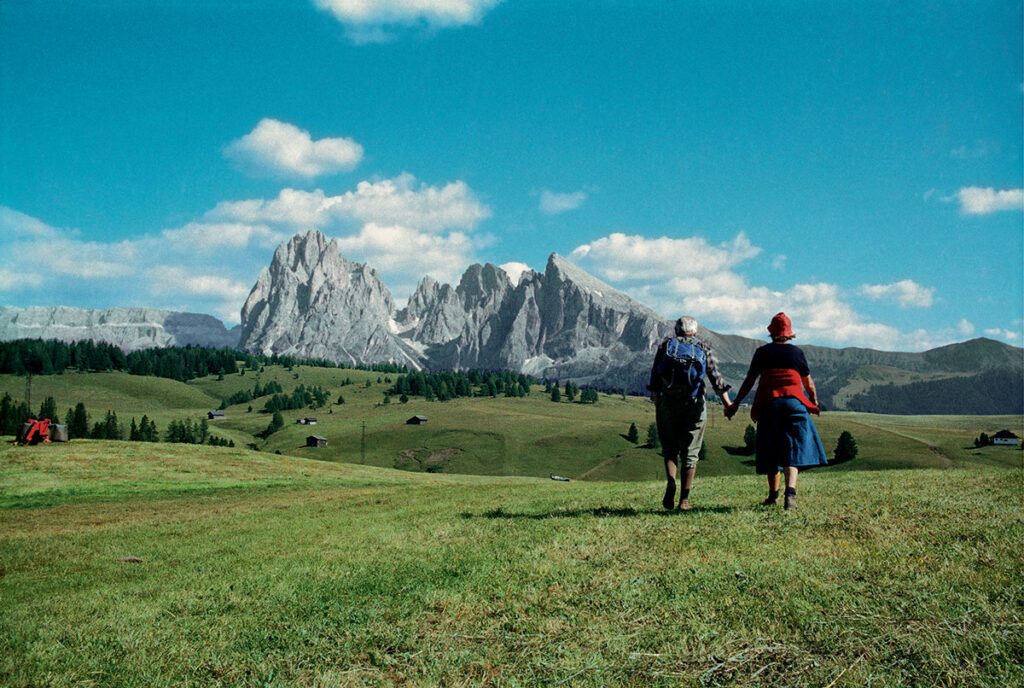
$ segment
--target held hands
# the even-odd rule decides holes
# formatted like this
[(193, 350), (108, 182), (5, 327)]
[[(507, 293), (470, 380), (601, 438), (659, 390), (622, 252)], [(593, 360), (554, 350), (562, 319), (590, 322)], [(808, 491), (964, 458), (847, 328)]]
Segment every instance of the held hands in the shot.
[(724, 406), (723, 411), (724, 415), (726, 419), (731, 420), (736, 413), (739, 406), (738, 402), (734, 402)]

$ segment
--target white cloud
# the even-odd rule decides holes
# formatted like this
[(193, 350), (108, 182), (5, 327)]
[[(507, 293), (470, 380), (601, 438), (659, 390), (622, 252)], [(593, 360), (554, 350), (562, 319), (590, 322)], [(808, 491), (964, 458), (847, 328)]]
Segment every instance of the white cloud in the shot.
[(402, 283), (402, 276), (408, 279), (400, 286), (412, 288), (423, 275), (429, 275), (439, 281), (452, 283), (456, 281), (462, 271), (473, 259), (477, 244), (473, 238), (461, 232), (453, 232), (444, 236), (420, 232), (400, 225), (383, 226), (368, 222), (356, 235), (336, 238), (343, 255), (354, 256)]
[(0, 226), (3, 230), (3, 236), (8, 239), (13, 238), (45, 240), (49, 240), (72, 234), (71, 232), (63, 233), (37, 219), (7, 207), (0, 206)]
[(40, 286), (43, 282), (43, 278), (37, 274), (20, 270), (0, 269), (0, 291), (10, 291), (23, 288)]
[(319, 189), (309, 192), (287, 188), (282, 190), (276, 199), (222, 202), (205, 215), (208, 220), (258, 224), (323, 227), (335, 222), (370, 223), (381, 225), (402, 225), (426, 231), (441, 231), (452, 228), (471, 229), (491, 215), (490, 209), (478, 201), (469, 186), (460, 180), (440, 187), (417, 184), (413, 175), (403, 174), (395, 178), (374, 182), (364, 181), (359, 183), (356, 189), (337, 196), (329, 196)]
[(180, 228), (164, 230), (161, 235), (170, 241), (178, 251), (198, 251), (208, 252), (229, 249), (244, 249), (252, 242), (263, 248), (272, 248), (288, 238), (286, 234), (274, 231), (264, 225), (252, 225), (241, 223), (214, 223), (192, 222)]
[(563, 213), (579, 208), (587, 199), (587, 194), (583, 191), (579, 191), (567, 193), (556, 193), (545, 189), (541, 191), (539, 205), (539, 209), (542, 213), (552, 215)]
[(325, 138), (314, 141), (308, 132), (293, 125), (273, 119), (265, 118), (259, 122), (253, 131), (228, 145), (224, 152), (225, 156), (236, 163), (244, 172), (256, 175), (297, 176), (309, 178), (353, 169), (363, 158), (363, 147), (352, 139), (342, 138)]
[[(799, 283), (780, 290), (753, 284), (739, 271), (743, 264), (761, 253), (742, 232), (730, 241), (715, 245), (699, 237), (676, 239), (664, 237), (652, 239), (618, 233), (578, 247), (570, 254), (580, 265), (622, 288), (633, 297), (669, 318), (687, 312), (719, 331), (763, 338), (771, 315), (782, 310), (791, 316), (799, 340), (835, 346), (863, 346), (881, 349), (917, 350), (961, 340), (970, 324), (963, 320), (956, 326), (934, 331), (919, 330), (907, 332), (893, 326), (873, 321), (856, 311), (847, 294), (839, 285), (825, 282)], [(911, 284), (881, 285), (894, 298), (901, 297), (910, 304), (921, 304), (932, 297), (932, 290), (917, 285)]]
[[(236, 322), (255, 270), (251, 254), (243, 253), (226, 262), (223, 252), (192, 249), (210, 249), (195, 243), (204, 237), (199, 226), (189, 225), (179, 230), (167, 230), (159, 235), (112, 242), (83, 241), (75, 231), (55, 228), (9, 208), (0, 207), (0, 238), (3, 242), (0, 254), (0, 291), (43, 287), (47, 305), (76, 305), (89, 308), (144, 306), (177, 309), (182, 306), (198, 312), (213, 312), (230, 323)], [(231, 241), (238, 242), (246, 232), (239, 230), (227, 230)], [(188, 251), (189, 264), (185, 267), (168, 261), (181, 260), (182, 251)], [(30, 273), (18, 268), (23, 264), (32, 265)], [(80, 299), (83, 294), (88, 294), (91, 302)]]
[(518, 262), (509, 262), (498, 266), (505, 271), (514, 285), (518, 285), (519, 282), (524, 272), (531, 270), (528, 265)]
[[(438, 187), (420, 183), (409, 173), (390, 179), (359, 182), (355, 189), (336, 195), (329, 195), (320, 189), (307, 191), (285, 188), (275, 198), (222, 202), (204, 216), (203, 223), (260, 227), (285, 236), (314, 227), (337, 239), (342, 253), (351, 260), (368, 263), (377, 269), (400, 299), (406, 288), (412, 289), (419, 278), (427, 273), (441, 281), (455, 281), (462, 270), (476, 258), (476, 252), (491, 239), (476, 231), (478, 224), (491, 215), (490, 208), (479, 201), (465, 181), (455, 181)], [(232, 231), (231, 236), (245, 233)]]
[(863, 284), (858, 291), (862, 296), (877, 301), (894, 301), (902, 307), (929, 307), (933, 304), (935, 288), (925, 287), (909, 279), (905, 279), (896, 283), (875, 285)]
[(198, 296), (211, 296), (237, 300), (246, 298), (252, 286), (220, 275), (200, 274), (194, 274), (187, 268), (180, 266), (165, 265), (156, 267), (149, 271), (149, 276), (153, 285), (162, 289), (166, 284), (173, 284), (177, 293)]
[(1021, 332), (1002, 328), (990, 328), (984, 330), (984, 334), (985, 334), (991, 337), (998, 337), (1015, 343), (1021, 336)]
[(959, 201), (962, 215), (982, 215), (1000, 211), (1012, 211), (1024, 209), (1024, 190), (1018, 189), (996, 190), (990, 187), (986, 188), (972, 186), (961, 188), (953, 198)]
[(956, 331), (963, 336), (971, 336), (975, 330), (975, 325), (965, 318), (962, 318), (956, 326)]
[(432, 25), (443, 26), (463, 25), (476, 23), (490, 9), (501, 0), (314, 0), (316, 6), (333, 14), (338, 20), (347, 25), (366, 26), (396, 24), (410, 24), (422, 21)]
[(980, 140), (971, 145), (962, 145), (957, 148), (950, 151), (951, 157), (962, 160), (977, 160), (989, 157), (993, 152), (994, 147), (992, 143), (987, 141)]
[(727, 270), (759, 254), (761, 249), (752, 245), (742, 231), (732, 241), (713, 246), (701, 237), (678, 239), (666, 237), (651, 239), (641, 236), (616, 233), (580, 246), (572, 251), (571, 258), (591, 268), (608, 281), (635, 281), (683, 274), (695, 278)]

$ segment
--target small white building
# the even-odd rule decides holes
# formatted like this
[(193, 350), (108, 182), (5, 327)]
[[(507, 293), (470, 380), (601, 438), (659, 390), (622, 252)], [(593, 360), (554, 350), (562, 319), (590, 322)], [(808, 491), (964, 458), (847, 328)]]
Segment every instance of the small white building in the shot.
[(1020, 437), (1008, 430), (1001, 430), (993, 435), (991, 439), (993, 445), (1018, 446)]

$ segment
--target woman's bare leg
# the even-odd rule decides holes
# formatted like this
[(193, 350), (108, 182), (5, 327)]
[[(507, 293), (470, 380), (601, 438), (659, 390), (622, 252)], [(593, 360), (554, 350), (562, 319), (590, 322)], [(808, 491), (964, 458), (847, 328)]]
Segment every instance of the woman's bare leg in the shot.
[(768, 491), (768, 497), (764, 500), (763, 505), (770, 505), (777, 504), (778, 500), (780, 483), (780, 472), (776, 472), (767, 475)]
[(796, 509), (796, 488), (798, 473), (797, 467), (787, 466), (785, 469), (786, 488), (785, 493), (785, 509)]
[(798, 473), (798, 468), (790, 466), (784, 467), (786, 483), (786, 487), (795, 490), (796, 488)]

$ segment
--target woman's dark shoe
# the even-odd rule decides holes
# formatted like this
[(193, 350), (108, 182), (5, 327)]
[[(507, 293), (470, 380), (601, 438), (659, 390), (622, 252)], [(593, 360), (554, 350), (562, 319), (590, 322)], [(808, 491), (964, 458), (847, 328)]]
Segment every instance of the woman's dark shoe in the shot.
[(778, 504), (778, 495), (773, 496), (769, 496), (762, 502), (762, 506), (769, 506)]
[(676, 484), (674, 479), (669, 479), (667, 483), (665, 494), (663, 498), (663, 507), (667, 510), (672, 510), (675, 504)]

